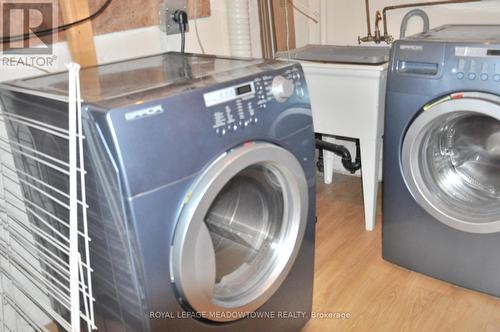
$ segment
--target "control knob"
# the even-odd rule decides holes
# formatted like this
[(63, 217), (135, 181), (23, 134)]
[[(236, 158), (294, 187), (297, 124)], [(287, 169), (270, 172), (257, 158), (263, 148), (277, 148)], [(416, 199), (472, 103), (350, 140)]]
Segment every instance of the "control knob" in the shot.
[(272, 92), (277, 101), (281, 103), (284, 102), (294, 94), (295, 86), (294, 82), (282, 76), (277, 76), (273, 79), (272, 86)]

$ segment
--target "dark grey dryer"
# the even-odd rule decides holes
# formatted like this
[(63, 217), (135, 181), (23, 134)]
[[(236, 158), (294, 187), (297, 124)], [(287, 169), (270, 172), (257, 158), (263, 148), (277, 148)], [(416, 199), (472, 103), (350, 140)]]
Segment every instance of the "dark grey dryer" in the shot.
[[(98, 331), (299, 331), (311, 312), (314, 250), (315, 194), (314, 142), (309, 95), (300, 65), (283, 62), (268, 62), (168, 53), (84, 69), (81, 73), (84, 121), (91, 256)], [(1, 109), (13, 119), (34, 119), (63, 128), (67, 122), (67, 73), (62, 73), (2, 84), (0, 89)], [(6, 121), (11, 144), (28, 139), (31, 147), (46, 155), (67, 161), (67, 143), (48, 137), (29, 121)], [(67, 180), (44, 168), (44, 164), (13, 153), (20, 178), (29, 183), (31, 174), (40, 177), (52, 187), (67, 191)], [(300, 319), (280, 319), (278, 312), (304, 312)], [(69, 314), (62, 308), (53, 308), (63, 315)], [(68, 212), (51, 209), (55, 214)]]

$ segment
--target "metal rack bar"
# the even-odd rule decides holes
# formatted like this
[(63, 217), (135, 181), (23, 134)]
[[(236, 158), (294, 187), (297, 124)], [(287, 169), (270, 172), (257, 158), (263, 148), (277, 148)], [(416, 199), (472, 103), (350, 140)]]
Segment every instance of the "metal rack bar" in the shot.
[(27, 150), (31, 153), (35, 154), (50, 160), (56, 163), (66, 167), (69, 167), (68, 163), (43, 153), (25, 145), (15, 142), (10, 142), (4, 138), (0, 138), (0, 142), (1, 142), (6, 145), (11, 147), (14, 146)]
[[(55, 203), (56, 203), (60, 206), (68, 210), (71, 209), (69, 205), (61, 201), (55, 197), (42, 190), (30, 183), (22, 179), (18, 179), (22, 184), (27, 186), (36, 191), (40, 194), (48, 198)], [(12, 181), (15, 180), (6, 175), (4, 175), (4, 179), (5, 178)]]
[[(16, 170), (12, 169), (9, 165), (5, 164), (1, 165), (8, 170), (16, 174), (16, 172), (20, 174), (24, 177), (26, 177), (35, 182), (47, 188), (68, 199), (69, 201), (69, 194), (65, 193), (49, 184), (26, 173), (21, 170)], [(78, 203), (87, 209), (88, 209), (89, 205), (84, 205), (79, 199)], [(15, 181), (12, 178), (11, 181)], [(20, 184), (18, 183), (16, 182), (16, 184)]]
[[(16, 199), (35, 208), (41, 212), (48, 216), (52, 219), (58, 222), (58, 224), (65, 228), (69, 230), (69, 226), (67, 225), (65, 221), (58, 217), (53, 214), (37, 204), (27, 199), (18, 197), (15, 193), (13, 193), (8, 189), (4, 189), (4, 191)], [(85, 239), (89, 241), (91, 241), (91, 239), (83, 233), (84, 232), (78, 231), (79, 235)], [(44, 219), (38, 216), (37, 216), (35, 212), (32, 212), (32, 210), (26, 207), (26, 209), (39, 219), (40, 219)], [(46, 221), (42, 220), (42, 223)], [(19, 209), (20, 208), (16, 206), (16, 208), (18, 208)], [(51, 227), (53, 226), (48, 226)]]
[(7, 295), (5, 295), (5, 300), (14, 310), (20, 316), (36, 331), (39, 332), (50, 332), (45, 327), (41, 327), (36, 324), (22, 309), (15, 301), (14, 299)]
[(24, 125), (28, 127), (40, 130), (47, 133), (64, 139), (69, 140), (70, 138), (69, 132), (58, 127), (45, 124), (45, 123), (37, 121), (32, 119), (17, 115), (4, 113), (0, 113), (0, 117), (3, 117), (4, 122), (8, 121)]
[[(84, 168), (85, 163), (84, 154), (84, 147), (83, 143), (84, 137), (83, 132), (81, 96), (80, 94), (81, 88), (79, 79), (76, 80), (77, 104), (76, 102), (77, 110), (77, 132), (79, 157), (79, 161), (81, 168)], [(94, 321), (93, 298), (87, 304), (87, 300), (84, 298), (86, 313), (88, 317), (90, 313), (90, 320), (93, 324), (87, 324), (89, 330), (98, 328), (93, 323)], [(83, 213), (82, 219), (83, 225), (83, 235), (85, 239), (88, 239), (88, 223), (87, 214)], [(86, 185), (80, 185), (81, 191), (80, 195), (83, 206), (87, 206), (86, 199)], [(89, 294), (93, 295), (91, 279), (91, 272), (88, 268), (87, 270), (88, 290)], [(85, 247), (85, 261), (90, 263), (90, 252), (88, 242), (87, 240)], [(80, 253), (79, 256), (79, 266), (82, 280), (84, 280), (83, 271), (83, 266)], [(80, 172), (80, 184), (86, 184), (85, 177), (86, 172)]]
[[(88, 332), (96, 328), (94, 321), (94, 298), (92, 292), (92, 271), (89, 245), (90, 241), (87, 214), (88, 207), (85, 177), (84, 140), (80, 93), (79, 68), (78, 64), (69, 64), (69, 100), (67, 117), (62, 113), (62, 122), (58, 119), (57, 124), (67, 121), (67, 129), (45, 122), (33, 112), (33, 118), (5, 111), (0, 103), (0, 125), (8, 127), (8, 138), (0, 132), (0, 298), (0, 319), (5, 322), (5, 307), (9, 306), (8, 315), (14, 315), (12, 322), (20, 326), (9, 326), (0, 323), (0, 331), (18, 331), (21, 325), (37, 331), (47, 332), (47, 328), (37, 325), (38, 320), (30, 315), (42, 313), (66, 331), (79, 332), (84, 322)], [(46, 135), (53, 136), (58, 144), (67, 144), (68, 155), (61, 159), (54, 156), (51, 149), (40, 149), (38, 138)], [(27, 309), (20, 304), (25, 302)]]
[(45, 312), (49, 316), (53, 318), (59, 324), (68, 331), (72, 330), (71, 329), (71, 325), (60, 315), (55, 311), (54, 311), (50, 305), (46, 303), (40, 302), (38, 298), (33, 297), (25, 288), (25, 287), (16, 280), (9, 272), (5, 270), (0, 267), (0, 271), (6, 276), (8, 277), (17, 290), (18, 290), (27, 298), (33, 303), (38, 305), (39, 309)]
[[(23, 156), (24, 157), (32, 159), (35, 161), (55, 170), (61, 173), (69, 176), (69, 171), (63, 169), (37, 157), (31, 155), (20, 150), (11, 147), (10, 149), (11, 151)], [(5, 152), (9, 152), (9, 151), (0, 146), (0, 149), (4, 150)]]
[(78, 230), (77, 191), (78, 185), (77, 162), (77, 144), (76, 137), (77, 131), (76, 124), (77, 111), (76, 106), (78, 99), (76, 82), (78, 78), (79, 65), (75, 64), (68, 64), (69, 74), (69, 163), (69, 176), (70, 214), (69, 218), (70, 232), (69, 240), (70, 264), (70, 287), (71, 309), (71, 331), (76, 332), (80, 332), (80, 305), (79, 282), (79, 277), (78, 264), (79, 260), (78, 237)]

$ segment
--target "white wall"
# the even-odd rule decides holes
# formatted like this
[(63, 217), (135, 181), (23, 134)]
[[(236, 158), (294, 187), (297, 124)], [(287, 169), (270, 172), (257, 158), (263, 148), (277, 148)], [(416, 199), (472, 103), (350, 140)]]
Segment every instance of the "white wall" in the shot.
[[(321, 1), (325, 1), (326, 9), (327, 43), (339, 45), (357, 45), (357, 37), (366, 35), (365, 5), (363, 0), (309, 0), (308, 4), (314, 9), (319, 10)], [(458, 23), (467, 24), (496, 24), (500, 23), (499, 17), (500, 11), (500, 0), (483, 0), (479, 2), (425, 7), (420, 8), (429, 13), (431, 28), (446, 24)], [(401, 20), (405, 14), (413, 8), (388, 11), (388, 30), (395, 38), (399, 37), (399, 31)], [(412, 0), (370, 0), (372, 32), (374, 28), (375, 10), (381, 10), (386, 6), (416, 2)], [(297, 39), (302, 41), (307, 35), (310, 43), (321, 42), (319, 25), (309, 22), (309, 28), (297, 32)], [(417, 17), (410, 22), (407, 34), (417, 33), (421, 31), (421, 22)], [(435, 0), (419, 0), (423, 2), (431, 2)]]
[[(421, 8), (429, 15), (431, 28), (445, 24), (456, 23), (468, 24), (475, 23), (499, 23), (498, 19), (500, 12), (500, 1), (481, 1), (483, 2), (424, 7)], [(337, 0), (332, 2), (328, 24), (329, 32), (329, 42), (341, 44), (355, 44), (358, 35), (365, 36), (366, 32), (364, 15), (341, 15), (342, 10), (346, 10), (350, 13), (362, 13), (364, 8), (362, 1)], [(390, 11), (388, 13), (388, 27), (389, 31), (395, 38), (399, 37), (400, 24), (403, 16), (413, 8)], [(405, 3), (411, 3), (411, 0), (400, 1), (380, 0), (375, 0), (371, 2), (372, 14), (372, 26), (374, 21), (375, 10), (392, 4)], [(415, 17), (410, 24), (407, 34), (413, 34), (421, 31), (421, 21)], [(434, 0), (426, 0), (427, 3)]]

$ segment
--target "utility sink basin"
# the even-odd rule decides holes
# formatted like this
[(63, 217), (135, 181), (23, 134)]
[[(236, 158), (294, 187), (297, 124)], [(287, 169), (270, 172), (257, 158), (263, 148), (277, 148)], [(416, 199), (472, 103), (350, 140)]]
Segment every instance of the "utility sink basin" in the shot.
[[(334, 63), (347, 63), (371, 65), (377, 65), (385, 63), (389, 61), (390, 47), (376, 46), (349, 46), (327, 45), (315, 45), (311, 44), (301, 48), (291, 50), (289, 57), (294, 60)], [(284, 59), (288, 58), (287, 52), (279, 52), (276, 57)]]

